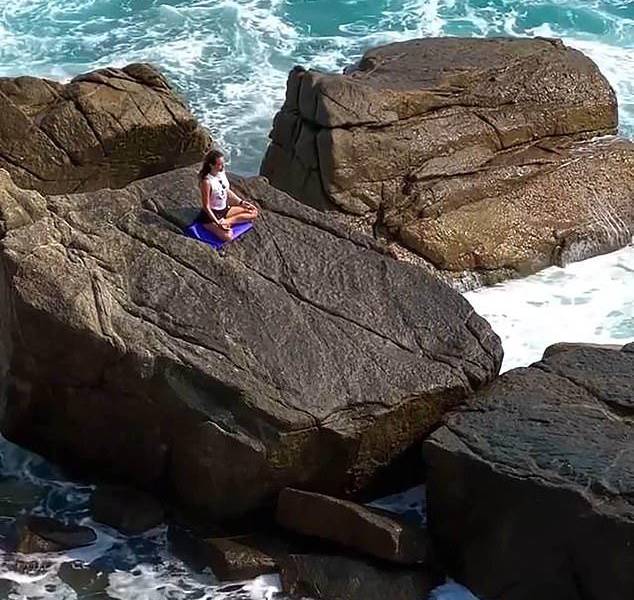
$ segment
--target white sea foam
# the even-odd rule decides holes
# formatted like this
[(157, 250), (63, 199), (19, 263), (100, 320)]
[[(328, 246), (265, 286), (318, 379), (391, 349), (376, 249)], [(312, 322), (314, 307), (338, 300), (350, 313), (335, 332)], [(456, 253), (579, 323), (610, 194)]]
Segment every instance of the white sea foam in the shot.
[(614, 344), (623, 344), (634, 341), (634, 247), (630, 246), (619, 251), (568, 265), (564, 268), (552, 267), (526, 278), (507, 282), (464, 294), (477, 312), (488, 320), (502, 340), (505, 356), (502, 370), (528, 365), (540, 359), (545, 348), (550, 344), (563, 341)]

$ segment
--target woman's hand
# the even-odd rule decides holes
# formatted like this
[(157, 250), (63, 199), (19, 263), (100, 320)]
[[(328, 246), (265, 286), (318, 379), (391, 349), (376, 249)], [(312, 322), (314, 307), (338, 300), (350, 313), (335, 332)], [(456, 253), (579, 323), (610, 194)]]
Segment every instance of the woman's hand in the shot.
[(257, 208), (253, 204), (245, 200), (241, 200), (240, 203), (241, 206), (246, 208), (251, 211), (255, 210)]
[(218, 224), (221, 229), (228, 231), (231, 229), (230, 225), (226, 223), (225, 219), (223, 218), (218, 221)]

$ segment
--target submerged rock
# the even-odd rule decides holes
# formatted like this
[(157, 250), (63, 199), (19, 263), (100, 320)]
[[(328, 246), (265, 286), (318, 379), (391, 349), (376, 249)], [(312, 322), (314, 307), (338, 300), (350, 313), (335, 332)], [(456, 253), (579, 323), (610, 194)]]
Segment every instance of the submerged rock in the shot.
[(620, 600), (634, 596), (634, 353), (609, 349), (582, 346), (553, 354), (534, 365), (505, 373), (478, 395), (467, 409), (450, 414), (445, 426), (436, 431), (424, 445), (428, 471), (428, 515), (430, 530), (450, 569), (450, 574), (482, 598), (503, 598), (507, 600)]
[(387, 45), (368, 51), (357, 66), (340, 75), (294, 69), (289, 77), (285, 104), (274, 120), (271, 142), (260, 171), (275, 186), (312, 206), (349, 215), (347, 222), (393, 241), (398, 256), (427, 266), (448, 280), (471, 286), (533, 272), (550, 265), (582, 259), (627, 245), (634, 229), (634, 143), (618, 138), (584, 141), (595, 136), (616, 133), (617, 117), (616, 95), (591, 59), (555, 40), (430, 38)]
[(352, 502), (319, 494), (288, 488), (282, 491), (278, 499), (277, 512), (277, 522), (288, 529), (297, 533), (331, 541), (358, 552), (395, 563), (410, 564), (426, 562), (429, 553), (426, 529), (415, 526), (392, 514), (360, 505)]
[(122, 69), (106, 68), (78, 76), (66, 84), (32, 77), (0, 78), (0, 168), (6, 169), (19, 186), (53, 194), (122, 187), (133, 180), (197, 162), (209, 143), (209, 137), (163, 76), (152, 66), (145, 64), (131, 64)]
[[(417, 445), (447, 411), (498, 374), (502, 353), (499, 339), (462, 296), (422, 270), (393, 259), (368, 237), (349, 233), (328, 216), (299, 204), (258, 177), (241, 183), (241, 192), (263, 208), (255, 229), (220, 253), (182, 235), (179, 228), (197, 213), (195, 170), (182, 169), (136, 182), (121, 190), (48, 197), (18, 189), (0, 170), (0, 224), (7, 232), (2, 247), (0, 334), (10, 383), (2, 413), (1, 429), (10, 439), (53, 457), (144, 486), (165, 486), (183, 503), (216, 518), (235, 516), (270, 502), (285, 486), (300, 486), (337, 495), (351, 495), (381, 482), (393, 460)], [(419, 468), (415, 453), (403, 474)]]

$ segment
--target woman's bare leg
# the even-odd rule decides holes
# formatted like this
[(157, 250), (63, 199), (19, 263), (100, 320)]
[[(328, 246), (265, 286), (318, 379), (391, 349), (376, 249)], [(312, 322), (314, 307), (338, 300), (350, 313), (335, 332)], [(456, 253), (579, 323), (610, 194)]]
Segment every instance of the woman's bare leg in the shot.
[(230, 241), (234, 238), (231, 230), (226, 230), (220, 227), (214, 223), (204, 223), (205, 230), (206, 229), (215, 235), (220, 239), (224, 241)]
[(230, 225), (234, 225), (240, 223), (251, 222), (256, 219), (258, 215), (258, 211), (256, 208), (250, 209), (238, 206), (232, 206), (229, 210), (225, 218), (225, 222)]

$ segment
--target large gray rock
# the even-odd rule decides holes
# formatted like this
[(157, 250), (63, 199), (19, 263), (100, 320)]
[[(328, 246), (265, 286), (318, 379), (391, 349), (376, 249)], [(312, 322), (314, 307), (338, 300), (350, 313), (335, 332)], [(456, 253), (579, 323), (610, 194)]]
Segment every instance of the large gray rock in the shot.
[(507, 372), (481, 393), (467, 409), (450, 414), (444, 427), (435, 432), (425, 444), (428, 473), (428, 523), (453, 576), (482, 598), (513, 600), (618, 600), (634, 597), (634, 353), (609, 349), (583, 346), (554, 353), (531, 367)]
[(299, 486), (339, 495), (353, 494), (378, 482), (391, 461), (421, 440), (448, 410), (497, 375), (502, 354), (499, 339), (459, 294), (419, 269), (390, 258), (369, 238), (350, 234), (326, 216), (296, 202), (258, 178), (244, 182), (242, 192), (265, 209), (255, 228), (221, 254), (181, 234), (179, 228), (197, 212), (195, 170), (182, 169), (134, 183), (122, 190), (47, 197), (13, 187), (6, 173), (0, 177), (0, 221), (7, 232), (2, 244), (3, 306), (11, 305), (12, 321), (0, 335), (12, 342), (10, 385), (2, 416), (2, 430), (10, 439), (66, 462), (79, 462), (88, 468), (147, 486), (167, 486), (186, 504), (219, 518), (237, 515), (271, 500), (285, 486)]
[(0, 168), (6, 169), (18, 185), (48, 193), (63, 193), (122, 187), (131, 181), (199, 161), (210, 141), (208, 133), (200, 126), (183, 101), (173, 90), (165, 78), (152, 66), (145, 64), (131, 64), (122, 69), (106, 68), (78, 76), (66, 84), (33, 77), (0, 78)]
[(627, 245), (634, 229), (634, 143), (616, 138), (581, 142), (594, 136), (615, 133), (618, 119), (615, 94), (591, 59), (553, 39), (477, 39), (443, 38), (414, 40), (368, 50), (358, 65), (341, 75), (294, 69), (289, 77), (285, 104), (275, 118), (270, 145), (260, 171), (272, 184), (311, 206), (347, 214), (351, 223), (392, 241), (399, 256), (428, 265), (448, 279), (471, 285), (535, 271), (553, 264), (561, 264)]

